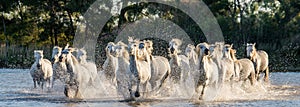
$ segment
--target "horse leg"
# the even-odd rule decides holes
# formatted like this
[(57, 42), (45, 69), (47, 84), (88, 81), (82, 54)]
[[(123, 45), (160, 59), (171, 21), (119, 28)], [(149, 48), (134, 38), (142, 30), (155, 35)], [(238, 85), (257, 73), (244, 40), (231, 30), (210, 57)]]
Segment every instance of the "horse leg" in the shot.
[(43, 91), (44, 81), (41, 81), (41, 87)]
[(269, 81), (269, 67), (267, 67), (265, 71), (264, 81), (268, 83)]
[(255, 77), (255, 73), (253, 72), (251, 72), (248, 78), (249, 78), (250, 82), (252, 86), (254, 85), (256, 80)]
[(36, 88), (36, 79), (33, 79), (34, 84), (34, 88)]
[(260, 63), (256, 63), (256, 78), (258, 82), (260, 78)]
[(138, 78), (137, 83), (136, 92), (135, 93), (135, 97), (140, 97), (140, 93), (139, 90), (140, 86), (139, 88), (140, 84), (140, 78)]
[(82, 97), (82, 93), (81, 93), (79, 84), (77, 84), (76, 87), (75, 97), (81, 99)]
[(143, 88), (144, 92), (143, 96), (145, 96), (145, 92), (146, 94), (147, 95), (146, 91), (147, 92), (149, 92), (149, 91), (147, 86), (149, 82), (147, 82), (143, 84)]
[(201, 94), (199, 98), (199, 100), (202, 100), (203, 98), (204, 93), (206, 86), (206, 84), (203, 84), (203, 88), (201, 92)]

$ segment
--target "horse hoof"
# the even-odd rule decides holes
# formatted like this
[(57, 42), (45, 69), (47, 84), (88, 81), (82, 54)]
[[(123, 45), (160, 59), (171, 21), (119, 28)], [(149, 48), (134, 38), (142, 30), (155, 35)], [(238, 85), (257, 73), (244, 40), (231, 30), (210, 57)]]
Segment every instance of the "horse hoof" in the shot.
[(199, 100), (203, 100), (203, 96), (201, 96), (197, 99)]
[(135, 92), (135, 97), (140, 97), (140, 93), (139, 92)]
[(66, 87), (64, 90), (64, 93), (67, 98), (68, 96), (69, 98), (68, 92)]

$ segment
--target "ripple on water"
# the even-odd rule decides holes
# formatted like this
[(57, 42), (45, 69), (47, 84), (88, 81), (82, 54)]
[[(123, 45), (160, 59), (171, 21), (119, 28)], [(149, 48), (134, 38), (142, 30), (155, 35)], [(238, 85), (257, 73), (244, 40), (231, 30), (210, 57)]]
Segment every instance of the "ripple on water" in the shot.
[[(272, 85), (267, 85), (259, 83), (255, 86), (249, 86), (249, 82), (245, 84), (237, 83), (231, 86), (227, 85), (217, 91), (212, 88), (208, 88), (205, 95), (206, 101), (191, 100), (193, 92), (192, 86), (188, 85), (185, 86), (181, 85), (171, 87), (170, 84), (163, 89), (158, 91), (160, 92), (149, 95), (151, 98), (144, 99), (142, 98), (137, 101), (126, 101), (120, 96), (118, 96), (114, 86), (110, 85), (109, 82), (100, 79), (98, 85), (86, 88), (86, 95), (90, 97), (83, 100), (69, 99), (64, 96), (63, 91), (63, 84), (56, 80), (54, 88), (49, 91), (39, 89), (32, 89), (33, 85), (28, 69), (0, 69), (0, 106), (189, 106), (193, 105), (200, 106), (198, 105), (213, 106), (277, 106), (300, 106), (300, 79), (299, 81), (300, 73), (291, 72), (283, 73), (271, 73), (270, 80)], [(215, 93), (217, 96), (212, 97)]]

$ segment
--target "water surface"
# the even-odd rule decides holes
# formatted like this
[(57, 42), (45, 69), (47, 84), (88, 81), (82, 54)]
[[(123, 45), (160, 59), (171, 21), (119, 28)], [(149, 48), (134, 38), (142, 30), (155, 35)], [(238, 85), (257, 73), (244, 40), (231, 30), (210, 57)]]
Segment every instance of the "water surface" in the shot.
[[(93, 91), (95, 93), (90, 93), (90, 96), (94, 96), (83, 100), (79, 100), (69, 99), (64, 96), (63, 91), (63, 85), (60, 81), (56, 81), (53, 89), (49, 90), (37, 88), (38, 89), (33, 89), (33, 83), (28, 69), (0, 69), (0, 106), (29, 106), (33, 107), (48, 106), (74, 106), (78, 107), (87, 106), (173, 106), (241, 106), (265, 106), (269, 107), (280, 106), (285, 106), (292, 107), (290, 106), (300, 107), (300, 73), (294, 72), (270, 72), (270, 79), (271, 83), (268, 85), (260, 83), (254, 87), (250, 87), (246, 86), (242, 87), (235, 87), (231, 88), (229, 87), (225, 88), (219, 92), (217, 97), (213, 100), (207, 100), (203, 101), (193, 100), (189, 97), (180, 97), (176, 96), (162, 97), (153, 97), (145, 99), (141, 99), (137, 101), (131, 102), (124, 101), (123, 98), (115, 94), (114, 89), (103, 84)], [(209, 96), (216, 92), (212, 90), (208, 90), (206, 96), (210, 97)]]

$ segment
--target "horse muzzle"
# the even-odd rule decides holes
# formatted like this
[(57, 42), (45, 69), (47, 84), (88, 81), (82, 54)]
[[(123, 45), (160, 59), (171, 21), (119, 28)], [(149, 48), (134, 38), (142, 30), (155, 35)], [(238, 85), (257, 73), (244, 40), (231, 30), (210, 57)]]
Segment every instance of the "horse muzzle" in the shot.
[(209, 54), (209, 50), (207, 49), (205, 49), (204, 52), (205, 55), (208, 55)]
[(40, 69), (41, 65), (42, 64), (37, 64), (37, 68)]
[(175, 49), (174, 48), (170, 48), (170, 52), (173, 54), (175, 51)]

